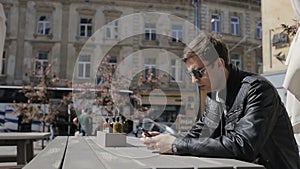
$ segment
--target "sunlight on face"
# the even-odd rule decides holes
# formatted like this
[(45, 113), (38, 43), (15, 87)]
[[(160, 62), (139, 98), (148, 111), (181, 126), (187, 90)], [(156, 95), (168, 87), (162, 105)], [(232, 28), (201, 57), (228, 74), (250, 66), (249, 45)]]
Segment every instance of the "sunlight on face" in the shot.
[(194, 56), (186, 60), (186, 64), (188, 72), (190, 72), (193, 70), (199, 70), (205, 67), (205, 72), (204, 70), (201, 78), (197, 78), (194, 76), (192, 76), (192, 82), (198, 85), (202, 91), (203, 90), (204, 90), (208, 92), (214, 91), (218, 91), (224, 89), (226, 85), (226, 81), (225, 68), (224, 64), (220, 58), (210, 63), (203, 61), (197, 56)]

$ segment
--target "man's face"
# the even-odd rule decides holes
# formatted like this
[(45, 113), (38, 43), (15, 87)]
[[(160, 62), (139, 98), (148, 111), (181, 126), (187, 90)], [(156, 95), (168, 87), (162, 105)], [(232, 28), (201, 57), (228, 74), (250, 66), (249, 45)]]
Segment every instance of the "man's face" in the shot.
[(200, 88), (202, 90), (210, 91), (211, 90), (211, 86), (208, 74), (204, 64), (200, 59), (198, 56), (194, 56), (186, 60), (186, 64), (188, 72), (191, 72), (197, 70), (203, 70), (199, 73), (203, 74), (201, 78), (197, 77), (194, 76), (196, 75), (191, 75), (192, 82), (197, 84)]
[(226, 79), (224, 71), (225, 69), (224, 65), (220, 62), (219, 58), (209, 63), (206, 63), (201, 60), (198, 56), (194, 56), (186, 60), (186, 63), (187, 69), (191, 77), (193, 83), (195, 83), (199, 86), (201, 90), (204, 90), (208, 92), (220, 90), (224, 89), (226, 85)]

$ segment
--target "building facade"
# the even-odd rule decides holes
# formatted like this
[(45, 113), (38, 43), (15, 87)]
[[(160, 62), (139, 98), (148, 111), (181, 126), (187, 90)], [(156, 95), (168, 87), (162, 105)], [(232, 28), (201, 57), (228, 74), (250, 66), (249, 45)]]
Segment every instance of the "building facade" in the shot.
[[(164, 108), (164, 112), (157, 111), (162, 121), (173, 122), (181, 111), (185, 112), (181, 118), (194, 119), (198, 101), (195, 92), (195, 87), (184, 73), (184, 66), (180, 60), (185, 44), (192, 40), (197, 34), (197, 27), (201, 30), (217, 32), (222, 34), (230, 49), (231, 61), (242, 69), (254, 72), (261, 73), (262, 63), (261, 40), (262, 36), (261, 31), (262, 27), (261, 22), (260, 1), (254, 0), (155, 0), (148, 1), (142, 0), (56, 0), (50, 1), (38, 0), (0, 0), (4, 7), (7, 29), (3, 58), (3, 67), (1, 71), (0, 83), (4, 85), (29, 85), (42, 75), (38, 73), (49, 64), (53, 64), (52, 75), (58, 77), (68, 79), (78, 83), (96, 80), (97, 66), (101, 65), (102, 56), (109, 56), (109, 64), (116, 65), (125, 62), (123, 58), (127, 58), (131, 64), (119, 69), (121, 75), (143, 73), (150, 71), (156, 76), (162, 72), (166, 72), (171, 76), (161, 79), (168, 83), (160, 86), (160, 90), (143, 95), (143, 105), (154, 105), (156, 110)], [(193, 120), (182, 122), (181, 126), (191, 124)], [(148, 99), (152, 95), (155, 99)]]
[(261, 42), (262, 36), (261, 32), (262, 32), (261, 14), (260, 1), (258, 0), (205, 0), (201, 1), (200, 8), (200, 28), (209, 31), (220, 32), (223, 36), (228, 45), (230, 52), (231, 62), (239, 67), (244, 70), (258, 73), (262, 73), (262, 46)]
[(291, 37), (288, 37), (286, 33), (283, 32), (283, 28), (280, 24), (285, 24), (290, 26), (296, 24), (297, 20), (292, 7), (290, 1), (280, 0), (275, 3), (272, 1), (267, 0), (262, 2), (262, 9), (263, 31), (263, 38), (262, 40), (264, 48), (263, 47), (264, 73), (275, 73), (285, 71), (287, 67), (284, 63), (288, 53), (288, 50), (292, 41)]

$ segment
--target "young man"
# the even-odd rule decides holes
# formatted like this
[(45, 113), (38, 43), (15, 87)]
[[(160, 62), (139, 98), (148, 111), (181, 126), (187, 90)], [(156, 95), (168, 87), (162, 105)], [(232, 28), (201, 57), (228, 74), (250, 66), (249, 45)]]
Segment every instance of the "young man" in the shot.
[[(146, 144), (149, 149), (157, 149), (162, 153), (171, 153), (179, 155), (190, 155), (202, 157), (211, 157), (232, 158), (249, 162), (257, 163), (263, 165), (268, 169), (300, 169), (300, 164), (297, 145), (293, 135), (291, 123), (285, 108), (275, 88), (264, 78), (256, 74), (242, 71), (230, 64), (228, 50), (227, 46), (219, 39), (215, 36), (201, 32), (199, 36), (185, 49), (183, 60), (185, 62), (193, 83), (196, 83), (200, 89), (208, 92), (204, 114), (185, 136), (180, 137), (152, 132), (153, 137), (147, 137), (143, 135), (142, 141)], [(221, 112), (219, 116), (217, 112)]]

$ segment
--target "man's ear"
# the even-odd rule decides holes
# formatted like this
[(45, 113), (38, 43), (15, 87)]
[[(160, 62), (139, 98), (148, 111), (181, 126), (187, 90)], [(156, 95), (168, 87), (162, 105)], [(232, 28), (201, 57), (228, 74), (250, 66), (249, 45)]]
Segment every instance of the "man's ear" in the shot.
[(225, 63), (223, 59), (222, 58), (218, 58), (218, 66), (225, 66)]

